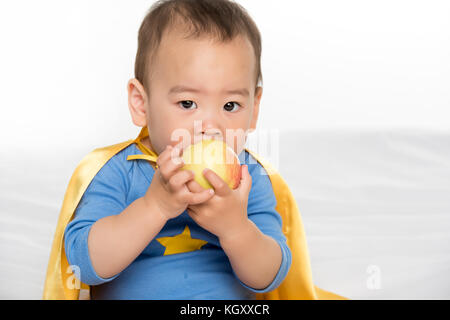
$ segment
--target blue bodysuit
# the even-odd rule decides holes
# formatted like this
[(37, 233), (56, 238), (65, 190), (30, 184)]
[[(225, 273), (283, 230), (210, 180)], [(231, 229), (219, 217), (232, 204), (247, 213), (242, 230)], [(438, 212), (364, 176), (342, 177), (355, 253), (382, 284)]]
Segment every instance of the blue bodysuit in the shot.
[[(288, 273), (291, 263), (291, 253), (281, 229), (282, 223), (280, 215), (275, 210), (276, 200), (269, 177), (264, 172), (264, 168), (244, 149), (239, 156), (241, 164), (247, 164), (252, 178), (252, 185), (249, 195), (247, 211), (249, 219), (265, 234), (276, 240), (282, 251), (282, 263), (275, 277), (269, 286), (261, 290), (254, 289), (241, 282), (234, 272), (229, 261), (216, 236), (197, 225), (188, 214), (186, 209), (180, 216), (169, 220), (159, 233), (130, 265), (118, 274), (110, 278), (102, 278), (97, 275), (92, 265), (88, 249), (88, 236), (90, 229), (95, 222), (103, 217), (119, 214), (133, 202), (145, 194), (150, 184), (155, 171), (147, 160), (127, 160), (127, 155), (142, 154), (139, 148), (133, 143), (110, 159), (101, 169), (91, 182), (77, 207), (73, 220), (67, 225), (64, 235), (65, 252), (70, 265), (78, 266), (82, 282), (91, 286), (91, 299), (255, 299), (255, 293), (262, 293), (276, 289)], [(171, 253), (171, 245), (179, 241), (183, 241), (184, 252)]]

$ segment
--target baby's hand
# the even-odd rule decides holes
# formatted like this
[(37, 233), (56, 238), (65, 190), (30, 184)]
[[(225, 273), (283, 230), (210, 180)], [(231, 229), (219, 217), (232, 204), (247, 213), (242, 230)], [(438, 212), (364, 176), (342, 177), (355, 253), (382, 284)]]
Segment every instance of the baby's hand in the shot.
[[(241, 178), (240, 185), (234, 190), (230, 189), (226, 182), (213, 171), (209, 169), (205, 169), (203, 174), (215, 190), (215, 195), (211, 200), (200, 204), (188, 206), (188, 214), (196, 223), (206, 230), (216, 235), (220, 240), (236, 238), (247, 229), (249, 222), (247, 211), (248, 198), (252, 183), (251, 175), (249, 174), (247, 165), (241, 165)], [(199, 193), (202, 187), (193, 183), (194, 181), (189, 181), (187, 185), (190, 190)]]
[(182, 151), (181, 142), (173, 148), (170, 144), (158, 157), (157, 162), (158, 168), (156, 170), (151, 183), (144, 197), (147, 203), (152, 202), (156, 203), (162, 213), (168, 220), (176, 217), (182, 213), (188, 206), (202, 203), (210, 199), (214, 194), (211, 189), (197, 192), (191, 192), (185, 184), (191, 180), (194, 184), (194, 173), (189, 170), (178, 170), (185, 165), (181, 157)]

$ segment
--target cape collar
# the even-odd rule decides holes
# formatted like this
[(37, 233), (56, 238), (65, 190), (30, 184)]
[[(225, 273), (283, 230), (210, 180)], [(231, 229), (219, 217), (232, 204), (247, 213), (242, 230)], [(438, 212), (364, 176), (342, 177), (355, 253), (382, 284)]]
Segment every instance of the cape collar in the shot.
[(148, 126), (144, 126), (138, 136), (134, 141), (134, 143), (136, 143), (138, 148), (143, 152), (143, 154), (129, 155), (126, 160), (132, 160), (141, 159), (149, 161), (153, 163), (154, 163), (156, 169), (158, 166), (156, 163), (158, 156), (156, 152), (151, 149), (147, 148), (144, 144), (142, 144), (141, 140), (149, 136), (148, 130)]

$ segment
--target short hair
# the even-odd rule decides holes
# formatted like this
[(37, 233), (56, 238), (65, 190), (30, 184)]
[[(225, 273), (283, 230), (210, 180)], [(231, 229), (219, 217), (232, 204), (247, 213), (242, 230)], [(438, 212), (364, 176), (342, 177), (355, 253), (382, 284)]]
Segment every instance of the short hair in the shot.
[(181, 24), (189, 29), (190, 33), (186, 32), (186, 39), (208, 36), (221, 42), (232, 41), (237, 35), (247, 37), (253, 47), (256, 60), (256, 71), (255, 78), (256, 87), (262, 85), (261, 60), (262, 42), (260, 33), (255, 23), (246, 10), (236, 2), (229, 0), (159, 0), (151, 6), (143, 20), (138, 32), (138, 46), (135, 63), (135, 78), (140, 82), (148, 94), (150, 88), (147, 82), (152, 79), (152, 71), (148, 74), (149, 66), (153, 61), (159, 47), (164, 32)]

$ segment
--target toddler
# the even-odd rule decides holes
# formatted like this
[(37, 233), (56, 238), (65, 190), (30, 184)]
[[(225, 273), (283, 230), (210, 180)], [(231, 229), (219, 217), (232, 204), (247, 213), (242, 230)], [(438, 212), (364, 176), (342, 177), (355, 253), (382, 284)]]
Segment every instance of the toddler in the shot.
[[(291, 263), (291, 252), (282, 231), (281, 217), (275, 209), (276, 201), (270, 180), (262, 167), (244, 148), (248, 132), (256, 128), (262, 91), (261, 58), (261, 38), (257, 27), (244, 8), (230, 0), (167, 0), (156, 2), (145, 17), (139, 30), (134, 79), (128, 81), (128, 104), (133, 124), (143, 128), (137, 141), (115, 155), (103, 166), (89, 185), (64, 233), (64, 245), (68, 263), (79, 267), (81, 282), (90, 285), (91, 299), (255, 299), (255, 294), (275, 290), (288, 273)], [(207, 169), (202, 173), (214, 188), (205, 190), (195, 181), (193, 171), (180, 170), (184, 163), (181, 158), (184, 148), (200, 139), (219, 139), (227, 142), (241, 160), (241, 182), (234, 191), (213, 171)], [(157, 155), (156, 162), (128, 158), (137, 154)]]

